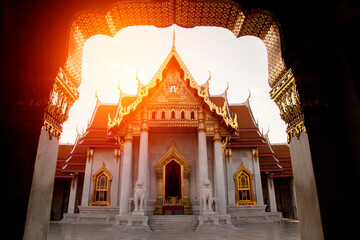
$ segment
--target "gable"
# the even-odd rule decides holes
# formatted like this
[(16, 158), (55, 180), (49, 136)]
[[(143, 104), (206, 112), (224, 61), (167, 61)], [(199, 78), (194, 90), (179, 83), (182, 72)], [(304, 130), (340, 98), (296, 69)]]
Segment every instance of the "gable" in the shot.
[(152, 104), (170, 103), (177, 104), (199, 104), (198, 100), (190, 91), (185, 85), (184, 81), (181, 79), (180, 72), (175, 69), (171, 69), (166, 76), (159, 87), (148, 101), (147, 103), (151, 105)]

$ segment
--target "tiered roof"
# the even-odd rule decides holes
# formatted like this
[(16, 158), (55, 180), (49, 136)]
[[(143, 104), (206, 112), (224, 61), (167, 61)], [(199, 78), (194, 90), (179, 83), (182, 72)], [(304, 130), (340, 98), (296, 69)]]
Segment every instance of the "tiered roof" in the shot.
[(142, 107), (141, 102), (145, 102), (156, 94), (166, 72), (172, 67), (180, 68), (184, 85), (194, 97), (198, 101), (202, 102), (202, 106), (215, 115), (232, 136), (227, 143), (227, 148), (257, 148), (260, 165), (260, 171), (267, 172), (273, 177), (288, 176), (292, 176), (289, 148), (287, 145), (271, 145), (268, 139), (267, 134), (263, 135), (254, 119), (249, 102), (249, 97), (244, 103), (229, 105), (227, 97), (227, 90), (223, 93), (219, 95), (211, 96), (209, 92), (209, 82), (211, 75), (209, 76), (209, 80), (202, 85), (197, 84), (181, 59), (173, 45), (171, 51), (160, 68), (150, 82), (146, 85), (141, 84), (138, 78), (138, 91), (135, 96), (127, 95), (120, 90), (120, 95), (118, 104), (103, 103), (97, 98), (96, 105), (91, 119), (84, 133), (78, 135), (74, 145), (60, 145), (59, 150), (56, 177), (70, 177), (77, 172), (84, 172), (87, 158), (87, 149), (99, 147), (104, 148), (119, 148), (119, 144), (114, 137), (113, 130), (118, 129), (125, 124), (124, 119), (133, 112)]

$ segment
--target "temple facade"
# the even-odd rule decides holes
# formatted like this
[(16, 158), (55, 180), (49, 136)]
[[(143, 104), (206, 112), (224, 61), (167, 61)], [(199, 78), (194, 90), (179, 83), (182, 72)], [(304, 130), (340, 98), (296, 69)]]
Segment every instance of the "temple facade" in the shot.
[(137, 77), (138, 87), (136, 95), (127, 95), (120, 90), (119, 102), (115, 104), (103, 103), (98, 99), (91, 119), (85, 131), (77, 137), (75, 144), (61, 144), (59, 150), (52, 210), (52, 219), (67, 222), (89, 222), (108, 223), (120, 225), (140, 225), (133, 219), (141, 219), (140, 224), (151, 222), (151, 218), (160, 215), (188, 215), (197, 216), (199, 225), (215, 220), (216, 224), (238, 225), (242, 222), (257, 221), (279, 221), (284, 217), (296, 217), (296, 198), (293, 190), (291, 162), (288, 144), (270, 145), (267, 135), (260, 132), (249, 105), (249, 98), (243, 103), (234, 105), (228, 102), (226, 90), (223, 94), (212, 96), (209, 92), (209, 83), (211, 76), (203, 85), (199, 85), (192, 76), (178, 54), (173, 43), (172, 49), (155, 75), (147, 85), (143, 85)]

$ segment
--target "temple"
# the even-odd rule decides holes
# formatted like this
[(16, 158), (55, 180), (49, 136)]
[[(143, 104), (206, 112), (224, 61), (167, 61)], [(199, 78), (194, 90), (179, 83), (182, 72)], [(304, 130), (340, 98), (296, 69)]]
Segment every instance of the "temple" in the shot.
[(61, 144), (59, 149), (52, 209), (52, 219), (67, 222), (93, 222), (113, 224), (120, 226), (143, 226), (153, 230), (159, 228), (161, 216), (184, 215), (189, 223), (192, 218), (194, 223), (193, 229), (211, 225), (218, 226), (225, 225), (236, 226), (244, 222), (271, 221), (279, 221), (286, 217), (296, 218), (296, 202), (292, 180), (292, 171), (289, 147), (287, 144), (270, 144), (267, 135), (259, 131), (258, 125), (253, 116), (248, 99), (240, 104), (229, 104), (226, 91), (219, 95), (209, 95), (209, 83), (211, 76), (202, 86), (196, 82), (181, 59), (173, 43), (170, 53), (149, 83), (145, 85), (138, 79), (137, 95), (128, 95), (120, 90), (119, 103), (103, 103), (98, 98), (92, 117), (83, 133), (78, 135), (74, 144)]

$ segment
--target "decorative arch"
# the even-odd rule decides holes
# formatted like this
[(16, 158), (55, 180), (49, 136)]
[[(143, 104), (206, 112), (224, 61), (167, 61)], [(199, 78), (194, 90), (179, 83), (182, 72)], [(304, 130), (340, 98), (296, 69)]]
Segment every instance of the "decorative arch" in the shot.
[[(192, 214), (192, 209), (190, 201), (189, 192), (190, 177), (191, 167), (184, 156), (179, 152), (175, 146), (174, 142), (173, 140), (170, 148), (159, 160), (155, 167), (157, 187), (157, 200), (155, 206), (154, 214), (162, 214), (163, 204), (175, 204), (184, 206), (184, 215)], [(180, 165), (181, 170), (181, 192), (182, 194), (181, 201), (169, 203), (167, 201), (165, 198), (165, 178), (166, 166), (173, 161)]]
[(110, 187), (112, 179), (112, 175), (111, 174), (106, 168), (104, 163), (103, 163), (100, 169), (95, 172), (96, 173), (92, 176), (93, 184), (93, 190), (91, 198), (89, 205), (92, 206), (109, 206), (110, 204)]
[[(282, 54), (283, 50), (282, 35), (280, 24), (270, 12), (259, 9), (245, 10), (241, 5), (231, 0), (166, 0), (160, 1), (151, 0), (147, 1), (121, 1), (110, 5), (105, 11), (89, 10), (81, 12), (75, 16), (69, 28), (68, 49), (66, 62), (60, 68), (52, 90), (49, 103), (53, 100), (56, 92), (65, 92), (65, 101), (59, 101), (58, 105), (64, 109), (62, 115), (52, 104), (48, 104), (44, 118), (43, 130), (49, 130), (51, 137), (55, 136), (59, 138), (62, 130), (62, 123), (68, 119), (68, 111), (79, 96), (77, 89), (81, 82), (82, 60), (83, 47), (87, 39), (94, 35), (101, 34), (113, 37), (121, 29), (132, 26), (145, 25), (152, 25), (156, 27), (168, 27), (174, 24), (187, 28), (192, 28), (198, 26), (211, 26), (225, 28), (232, 32), (236, 38), (249, 35), (261, 38), (267, 50), (268, 62), (268, 82), (272, 89), (271, 96), (280, 108), (281, 100), (277, 100), (275, 95), (287, 94), (283, 87), (284, 78), (290, 79), (291, 84), (295, 86), (295, 79), (288, 76), (291, 69), (286, 66)], [(283, 116), (288, 126), (288, 133), (290, 137), (299, 136), (298, 132), (306, 132), (303, 122), (304, 117), (299, 103), (296, 107), (298, 111), (292, 111), (293, 106), (287, 106), (286, 113), (290, 113), (292, 121)]]
[(244, 166), (243, 162), (241, 166), (234, 175), (235, 186), (236, 198), (236, 205), (256, 205), (256, 203), (253, 186), (254, 178), (253, 174)]
[(144, 2), (121, 1), (112, 5), (105, 11), (91, 10), (81, 12), (75, 16), (69, 30), (68, 49), (67, 61), (62, 68), (77, 88), (81, 82), (81, 75), (82, 53), (84, 45), (87, 39), (94, 35), (101, 34), (113, 37), (120, 30), (126, 27), (140, 25), (152, 25), (156, 27), (168, 27), (174, 24), (187, 28), (192, 28), (198, 26), (213, 26), (225, 28), (229, 30), (237, 37), (249, 35), (260, 38), (265, 44), (268, 54), (269, 84), (272, 88), (286, 71), (286, 67), (282, 55), (281, 31), (279, 23), (271, 13), (263, 10), (255, 10), (247, 11), (241, 6), (234, 1), (212, 0), (203, 1), (177, 0), (170, 0), (160, 1), (151, 0)]

